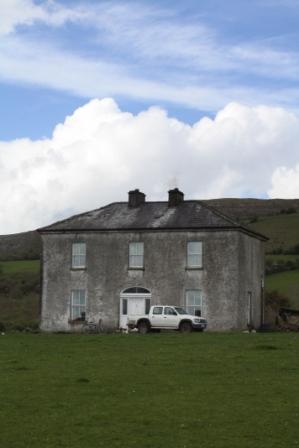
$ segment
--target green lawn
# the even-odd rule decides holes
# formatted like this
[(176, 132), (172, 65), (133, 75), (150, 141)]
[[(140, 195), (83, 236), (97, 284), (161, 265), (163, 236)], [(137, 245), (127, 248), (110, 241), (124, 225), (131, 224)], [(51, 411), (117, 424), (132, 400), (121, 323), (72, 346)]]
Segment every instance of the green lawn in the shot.
[(0, 337), (0, 429), (0, 446), (4, 448), (50, 448), (68, 447), (72, 448), (115, 447), (188, 448), (193, 447), (218, 448), (299, 447), (299, 334), (198, 334), (184, 335), (173, 333), (141, 336), (135, 334), (127, 335), (34, 335), (10, 334)]

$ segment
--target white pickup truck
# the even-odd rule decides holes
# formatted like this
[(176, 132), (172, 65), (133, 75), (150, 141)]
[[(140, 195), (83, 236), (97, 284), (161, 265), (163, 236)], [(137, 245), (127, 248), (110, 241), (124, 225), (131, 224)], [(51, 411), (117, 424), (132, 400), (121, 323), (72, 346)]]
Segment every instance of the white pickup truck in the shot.
[(138, 316), (128, 316), (128, 327), (131, 329), (137, 328), (140, 334), (145, 334), (152, 330), (161, 330), (165, 329), (172, 330), (178, 330), (182, 332), (190, 332), (194, 330), (203, 331), (207, 326), (207, 321), (205, 318), (188, 314), (183, 308), (175, 306), (169, 306), (155, 305), (150, 308), (149, 314)]

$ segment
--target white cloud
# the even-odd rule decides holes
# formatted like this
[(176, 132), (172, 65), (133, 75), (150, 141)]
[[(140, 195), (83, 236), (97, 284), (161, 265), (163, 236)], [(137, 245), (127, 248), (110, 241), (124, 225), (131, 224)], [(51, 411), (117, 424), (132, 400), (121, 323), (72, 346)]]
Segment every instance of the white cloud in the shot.
[[(294, 168), (287, 169), (286, 167), (280, 167), (275, 170), (272, 176), (272, 187), (268, 193), (271, 198), (278, 198), (276, 197), (285, 198), (299, 198), (299, 164)], [(298, 159), (299, 161), (299, 154)]]
[(36, 22), (40, 22), (54, 26), (59, 26), (68, 21), (75, 21), (84, 17), (83, 11), (78, 8), (74, 9), (65, 8), (53, 0), (44, 1), (43, 3), (37, 4), (32, 0), (1, 0), (0, 5), (0, 34), (8, 34), (14, 32), (17, 26), (22, 25), (31, 26)]
[[(137, 187), (146, 193), (149, 200), (165, 199), (167, 189), (174, 184), (174, 178), (187, 197), (204, 198), (219, 197), (264, 196), (266, 191), (277, 196), (293, 195), (296, 190), (286, 191), (284, 180), (298, 178), (299, 151), (299, 118), (283, 109), (264, 107), (249, 108), (236, 103), (229, 104), (217, 114), (214, 120), (205, 117), (192, 126), (169, 117), (164, 110), (154, 107), (135, 115), (120, 111), (113, 99), (95, 99), (78, 109), (62, 123), (56, 126), (51, 139), (32, 141), (26, 138), (9, 142), (0, 142), (0, 168), (1, 184), (0, 197), (1, 211), (0, 233), (11, 233), (38, 227), (74, 213), (98, 207), (112, 201), (127, 200), (127, 190)], [(275, 171), (282, 166), (286, 166), (285, 170)]]
[[(170, 9), (152, 6), (145, 2), (136, 3), (115, 1), (109, 2), (85, 2), (75, 1), (70, 3), (52, 0), (35, 2), (31, 0), (0, 0), (0, 80), (11, 83), (36, 85), (64, 91), (86, 98), (109, 96), (139, 99), (155, 102), (168, 102), (207, 111), (216, 111), (232, 100), (250, 105), (259, 104), (277, 105), (294, 110), (298, 110), (299, 90), (297, 83), (299, 64), (298, 53), (278, 50), (264, 42), (239, 42), (237, 38), (228, 41), (204, 23), (203, 18), (189, 16), (184, 21), (175, 6)], [(56, 36), (55, 30), (35, 34), (35, 23), (56, 27), (66, 25)], [(77, 26), (72, 32), (72, 43), (67, 40), (68, 33), (63, 34), (69, 21)], [(287, 89), (282, 81), (293, 80)], [(251, 75), (259, 82), (251, 82)], [(270, 81), (278, 81), (278, 87)]]

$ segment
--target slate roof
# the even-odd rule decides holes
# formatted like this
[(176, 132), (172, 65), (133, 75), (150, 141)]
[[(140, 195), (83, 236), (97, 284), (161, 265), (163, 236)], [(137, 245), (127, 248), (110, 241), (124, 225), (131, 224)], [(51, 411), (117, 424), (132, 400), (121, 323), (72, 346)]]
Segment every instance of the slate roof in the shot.
[(127, 202), (116, 202), (95, 210), (73, 216), (69, 218), (55, 223), (49, 226), (37, 230), (41, 233), (85, 231), (117, 231), (140, 230), (205, 230), (213, 231), (218, 230), (237, 230), (262, 240), (267, 240), (266, 237), (247, 228), (218, 211), (204, 204), (200, 201), (192, 200), (187, 200), (174, 207), (169, 207), (167, 202), (146, 202), (136, 207), (129, 207)]

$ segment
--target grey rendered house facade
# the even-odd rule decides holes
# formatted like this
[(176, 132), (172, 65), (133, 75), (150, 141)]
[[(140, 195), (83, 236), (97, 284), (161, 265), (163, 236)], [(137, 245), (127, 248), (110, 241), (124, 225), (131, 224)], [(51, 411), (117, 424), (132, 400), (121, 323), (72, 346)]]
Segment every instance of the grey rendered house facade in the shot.
[(102, 331), (126, 328), (127, 316), (147, 313), (150, 305), (163, 304), (184, 306), (191, 313), (205, 316), (208, 321), (208, 329), (214, 331), (241, 330), (250, 325), (256, 328), (262, 324), (263, 314), (264, 243), (266, 238), (240, 225), (226, 216), (196, 200), (184, 200), (184, 194), (177, 189), (169, 191), (168, 202), (146, 202), (144, 194), (138, 190), (130, 191), (128, 202), (113, 203), (99, 209), (72, 217), (39, 230), (43, 243), (41, 318), (41, 329), (45, 331), (80, 331), (86, 321), (96, 323)]

